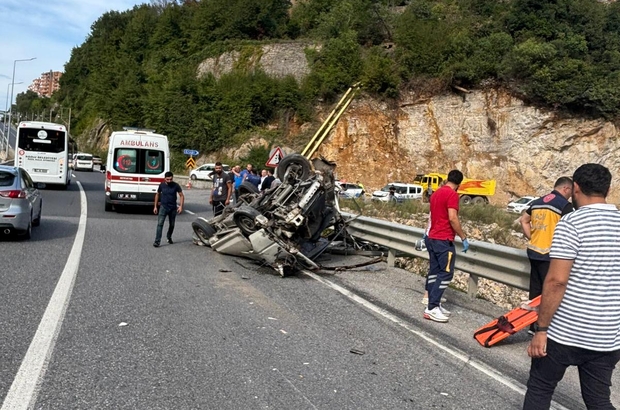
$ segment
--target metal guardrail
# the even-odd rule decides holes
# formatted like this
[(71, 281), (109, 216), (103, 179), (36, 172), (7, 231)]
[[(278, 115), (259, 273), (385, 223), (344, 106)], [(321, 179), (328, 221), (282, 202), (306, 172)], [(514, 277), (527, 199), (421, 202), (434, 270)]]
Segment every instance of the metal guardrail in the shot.
[[(479, 241), (470, 241), (470, 246), (467, 253), (463, 253), (461, 240), (455, 240), (457, 251), (455, 268), (469, 274), (468, 293), (471, 297), (475, 297), (477, 293), (478, 278), (482, 277), (488, 279), (524, 290), (529, 290), (529, 278), (530, 266), (526, 251), (505, 246)], [(352, 214), (343, 213), (344, 218), (349, 219), (348, 232), (354, 237), (384, 246), (389, 248), (388, 265), (393, 266), (397, 252), (414, 257), (429, 259), (427, 250), (419, 251), (415, 249), (415, 241), (422, 239), (424, 229), (411, 227), (378, 219), (361, 216), (356, 217)]]

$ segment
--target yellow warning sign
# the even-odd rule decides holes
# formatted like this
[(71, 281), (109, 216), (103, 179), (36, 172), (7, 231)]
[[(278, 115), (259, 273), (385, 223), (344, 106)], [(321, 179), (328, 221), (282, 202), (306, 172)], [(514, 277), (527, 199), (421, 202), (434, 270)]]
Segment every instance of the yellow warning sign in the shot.
[(196, 168), (196, 163), (194, 158), (192, 157), (190, 157), (186, 162), (186, 169), (192, 169)]

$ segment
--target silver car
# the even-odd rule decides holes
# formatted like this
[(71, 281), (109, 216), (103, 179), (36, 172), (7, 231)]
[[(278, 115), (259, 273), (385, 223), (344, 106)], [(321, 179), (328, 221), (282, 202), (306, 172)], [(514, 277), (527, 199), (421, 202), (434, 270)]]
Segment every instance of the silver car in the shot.
[(42, 203), (42, 198), (38, 188), (43, 187), (44, 184), (34, 183), (28, 173), (22, 168), (10, 166), (0, 165), (0, 234), (5, 236), (16, 233), (25, 239), (30, 239), (32, 226), (39, 226), (41, 221)]

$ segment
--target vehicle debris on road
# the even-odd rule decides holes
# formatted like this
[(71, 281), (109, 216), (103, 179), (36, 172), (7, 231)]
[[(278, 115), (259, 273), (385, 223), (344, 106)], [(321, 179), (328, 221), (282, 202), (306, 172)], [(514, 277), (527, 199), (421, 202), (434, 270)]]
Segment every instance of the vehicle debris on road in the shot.
[(221, 214), (211, 219), (198, 218), (191, 224), (197, 238), (204, 244), (221, 253), (249, 258), (260, 261), (272, 267), (284, 277), (295, 273), (301, 269), (318, 270), (322, 267), (314, 261), (336, 240), (351, 244), (357, 243), (346, 232), (346, 222), (340, 212), (336, 196), (334, 171), (336, 164), (323, 158), (316, 158), (311, 161), (299, 154), (290, 154), (282, 158), (276, 170), (277, 176), (282, 183), (276, 187), (261, 192), (253, 185), (244, 181), (239, 187), (238, 201), (233, 205), (227, 206)]

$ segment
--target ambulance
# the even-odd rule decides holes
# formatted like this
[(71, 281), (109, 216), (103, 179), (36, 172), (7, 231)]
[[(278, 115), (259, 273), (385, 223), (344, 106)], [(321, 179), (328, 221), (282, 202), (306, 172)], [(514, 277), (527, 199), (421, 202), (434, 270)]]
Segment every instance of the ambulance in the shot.
[(165, 135), (157, 134), (152, 130), (124, 127), (122, 131), (116, 131), (111, 134), (106, 164), (105, 195), (105, 212), (113, 211), (116, 206), (140, 206), (153, 205), (158, 186), (163, 182), (165, 173), (170, 170), (170, 154), (168, 140)]

